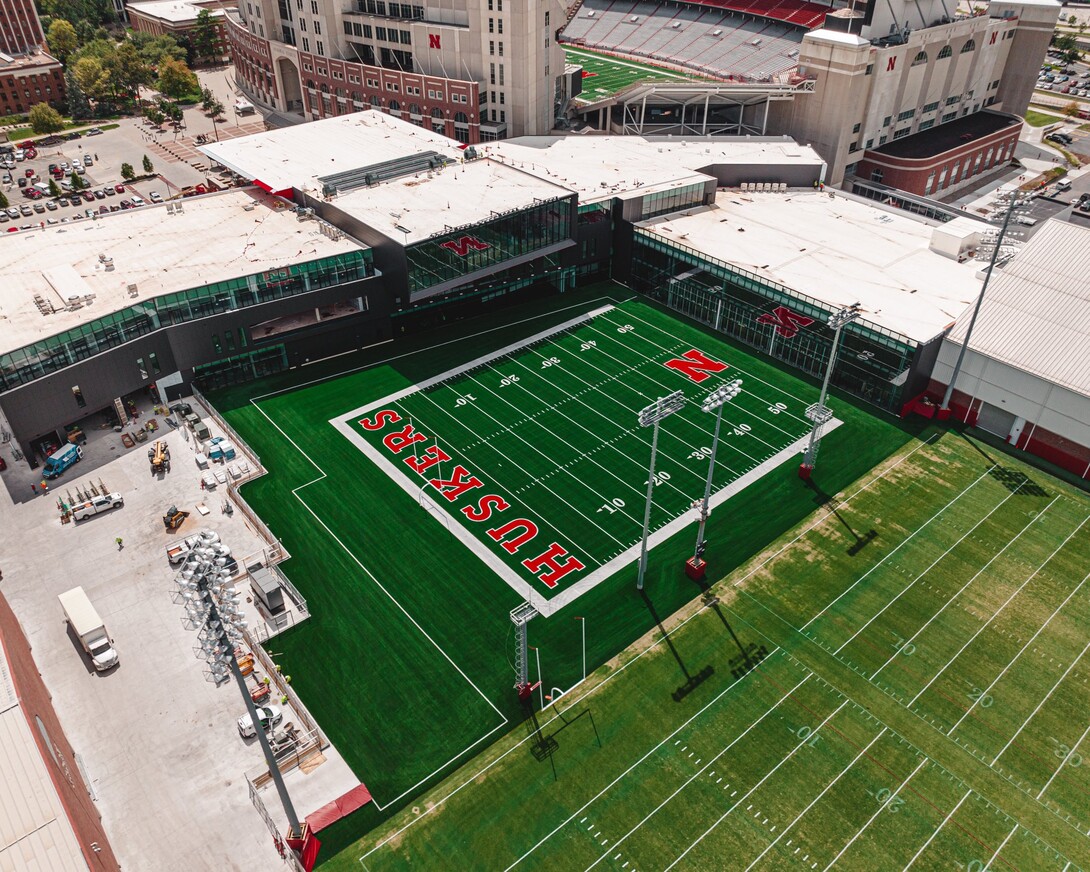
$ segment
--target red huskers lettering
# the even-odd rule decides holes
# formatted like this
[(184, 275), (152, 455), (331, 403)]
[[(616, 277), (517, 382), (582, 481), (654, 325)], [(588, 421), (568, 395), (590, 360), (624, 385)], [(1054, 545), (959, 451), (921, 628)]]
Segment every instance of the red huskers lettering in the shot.
[(452, 459), (437, 445), (432, 445), (425, 449), (422, 457), (407, 457), (404, 462), (417, 473), (422, 474), (432, 466)]
[[(516, 553), (520, 547), (534, 538), (538, 533), (537, 525), (526, 519), (517, 519), (497, 528), (488, 530), (487, 534), (495, 541), (499, 543), (504, 550), (511, 554)], [(507, 535), (517, 530), (524, 531), (509, 541), (502, 541)]]
[(500, 496), (493, 493), (480, 498), (476, 506), (466, 506), (461, 509), (462, 513), (470, 520), (476, 522), (482, 522), (489, 519), (494, 511), (499, 512), (507, 510), (511, 505)]
[(538, 576), (539, 580), (549, 588), (553, 588), (567, 574), (585, 568), (581, 562), (573, 556), (568, 556), (567, 560), (561, 561), (557, 559), (567, 555), (567, 551), (555, 541), (549, 546), (548, 550), (534, 558), (523, 560), (522, 565)]
[(393, 432), (383, 437), (383, 443), (387, 449), (396, 454), (412, 444), (419, 442), (426, 441), (428, 437), (421, 433), (416, 432), (412, 424), (408, 424), (402, 430)]
[(454, 468), (451, 479), (444, 479), (438, 478), (429, 480), (430, 484), (438, 490), (447, 500), (452, 502), (468, 490), (484, 486), (480, 479), (470, 474), (464, 466), (458, 465)]
[(377, 430), (381, 429), (386, 425), (400, 422), (402, 420), (399, 414), (393, 410), (385, 409), (378, 412), (373, 420), (368, 418), (364, 418), (359, 421), (360, 426), (366, 430)]
[(699, 383), (708, 378), (710, 373), (718, 373), (728, 368), (727, 364), (711, 359), (698, 350), (693, 349), (684, 353), (681, 358), (676, 358), (665, 362), (664, 367), (676, 370), (694, 382)]

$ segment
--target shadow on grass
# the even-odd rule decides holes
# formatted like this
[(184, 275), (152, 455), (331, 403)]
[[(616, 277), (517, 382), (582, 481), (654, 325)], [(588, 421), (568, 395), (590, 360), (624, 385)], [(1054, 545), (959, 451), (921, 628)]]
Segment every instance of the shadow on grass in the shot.
[(672, 698), (677, 702), (681, 702), (684, 698), (714, 674), (714, 668), (709, 664), (704, 667), (694, 674), (690, 672), (665, 629), (652, 601), (645, 590), (641, 590), (640, 594), (652, 618), (660, 631), (669, 650), (674, 657), (685, 679), (684, 683), (671, 693)]
[(840, 502), (834, 497), (824, 492), (812, 478), (806, 482), (806, 486), (814, 492), (816, 503), (830, 511), (854, 540), (854, 542), (845, 552), (850, 556), (856, 556), (862, 551), (864, 547), (878, 537), (878, 532), (872, 528), (861, 535), (852, 527), (839, 511)]
[(983, 449), (979, 443), (962, 430), (958, 433), (962, 439), (992, 465), (989, 471), (991, 476), (1013, 493), (1018, 493), (1028, 496), (1046, 497), (1050, 494), (1042, 486), (1023, 472), (1006, 466)]

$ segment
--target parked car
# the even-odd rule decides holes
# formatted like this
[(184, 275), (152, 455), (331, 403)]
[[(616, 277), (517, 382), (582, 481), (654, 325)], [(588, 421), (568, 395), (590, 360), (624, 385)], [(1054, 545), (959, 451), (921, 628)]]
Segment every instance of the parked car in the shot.
[(85, 167), (89, 167), (93, 165), (93, 160), (91, 154), (84, 154), (83, 159), (83, 163)]
[(106, 195), (102, 190), (96, 190), (92, 192), (95, 199), (105, 199)]
[(159, 203), (163, 202), (162, 196), (156, 191), (150, 192), (149, 198), (152, 203)]
[(125, 186), (122, 184), (116, 184), (113, 189), (119, 194), (125, 194)]
[[(256, 711), (262, 728), (265, 732), (281, 723), (283, 719), (283, 712), (278, 706), (272, 705), (257, 707)], [(237, 719), (237, 725), (240, 736), (244, 738), (249, 738), (256, 735), (256, 730), (248, 712)]]
[(81, 191), (81, 195), (86, 202), (93, 202), (95, 198), (92, 192), (87, 190)]
[(55, 211), (59, 208), (55, 200), (50, 200), (45, 203), (46, 208), (51, 211)]
[(101, 190), (108, 196), (114, 196), (118, 193), (114, 187), (108, 186)]
[(45, 212), (46, 208), (44, 204), (40, 202), (35, 202), (33, 206), (34, 211), (40, 214)]
[(102, 134), (104, 132), (98, 127), (91, 127), (86, 133), (87, 136), (93, 136)]

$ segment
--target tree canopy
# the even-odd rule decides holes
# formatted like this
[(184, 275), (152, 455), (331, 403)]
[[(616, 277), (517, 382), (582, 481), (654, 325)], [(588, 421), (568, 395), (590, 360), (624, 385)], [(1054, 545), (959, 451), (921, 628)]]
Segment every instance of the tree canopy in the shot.
[(54, 19), (49, 26), (46, 38), (49, 51), (64, 64), (70, 55), (78, 49), (78, 38), (75, 29), (71, 23), (64, 19)]
[(28, 115), (30, 126), (36, 135), (46, 135), (58, 132), (64, 129), (64, 121), (61, 115), (51, 106), (47, 103), (37, 103), (30, 107)]
[(179, 100), (185, 97), (199, 92), (199, 83), (197, 77), (184, 62), (165, 58), (159, 67), (158, 89), (166, 96), (175, 100)]

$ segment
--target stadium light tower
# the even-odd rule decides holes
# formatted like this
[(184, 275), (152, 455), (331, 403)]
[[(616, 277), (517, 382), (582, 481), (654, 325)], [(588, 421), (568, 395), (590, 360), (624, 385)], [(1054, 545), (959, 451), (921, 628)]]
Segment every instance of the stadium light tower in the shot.
[(642, 592), (647, 558), (647, 548), (654, 482), (654, 477), (659, 427), (660, 422), (683, 407), (685, 400), (683, 392), (679, 390), (665, 397), (661, 397), (654, 403), (639, 411), (638, 420), (641, 427), (653, 426), (653, 430), (647, 494), (637, 584), (637, 589)]
[(1015, 193), (1011, 193), (1010, 200), (989, 264), (981, 290), (975, 302), (966, 333), (940, 407), (940, 415), (944, 418), (949, 415), (949, 407), (957, 379), (959, 375), (981, 306), (982, 301), (987, 290), (1012, 217), (1016, 214), (1016, 207), (1023, 205), (1024, 200)]
[(828, 387), (834, 367), (842, 328), (860, 317), (860, 303), (857, 302), (843, 308), (831, 315), (826, 323), (835, 331), (826, 371), (818, 403), (810, 406), (806, 410), (805, 415), (813, 424), (809, 442), (803, 462), (799, 469), (799, 475), (804, 481), (809, 479), (815, 464), (821, 437), (821, 429), (832, 417), (832, 412), (825, 404)]
[(706, 561), (702, 558), (706, 548), (704, 532), (709, 510), (709, 506), (716, 455), (719, 441), (723, 407), (741, 392), (742, 379), (736, 379), (729, 383), (722, 385), (705, 398), (701, 407), (703, 412), (708, 413), (717, 411), (704, 497), (700, 505), (700, 518), (694, 554), (686, 563), (686, 573), (696, 582), (704, 579), (706, 568)]

